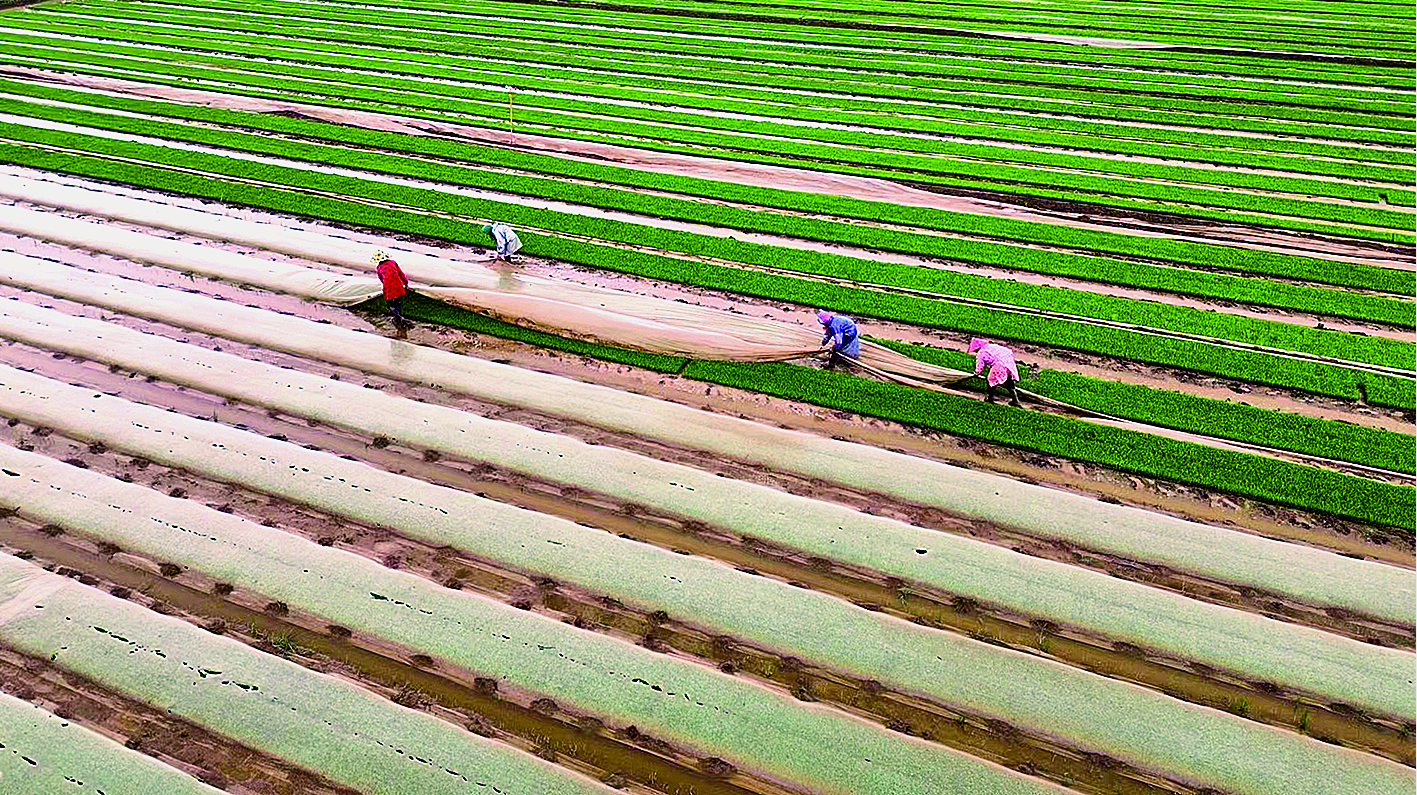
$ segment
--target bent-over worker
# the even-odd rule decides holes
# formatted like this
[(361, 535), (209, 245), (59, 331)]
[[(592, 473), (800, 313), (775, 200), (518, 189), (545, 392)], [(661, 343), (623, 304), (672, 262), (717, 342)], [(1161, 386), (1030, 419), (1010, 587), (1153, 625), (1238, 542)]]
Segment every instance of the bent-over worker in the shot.
[(381, 282), (383, 294), (390, 311), (397, 323), (406, 325), (408, 322), (401, 311), (401, 303), (408, 290), (409, 281), (404, 273), (395, 261), (385, 252), (381, 250), (376, 252), (372, 258), (376, 265), (376, 272)]
[(987, 384), (987, 402), (994, 403), (996, 387), (1003, 385), (1009, 393), (1011, 406), (1020, 406), (1016, 386), (1019, 376), (1013, 352), (1006, 346), (981, 338), (972, 338), (968, 347), (968, 353), (976, 354), (975, 376), (981, 375), (985, 367), (989, 367), (986, 380)]
[(505, 223), (495, 222), (483, 226), (482, 230), (492, 238), (496, 248), (496, 257), (510, 263), (512, 258), (522, 247), (522, 243), (514, 230)]
[(856, 324), (851, 318), (820, 309), (816, 313), (818, 322), (823, 326), (824, 333), (821, 343), (821, 350), (825, 352), (830, 351), (829, 364), (848, 363), (859, 358), (860, 346)]

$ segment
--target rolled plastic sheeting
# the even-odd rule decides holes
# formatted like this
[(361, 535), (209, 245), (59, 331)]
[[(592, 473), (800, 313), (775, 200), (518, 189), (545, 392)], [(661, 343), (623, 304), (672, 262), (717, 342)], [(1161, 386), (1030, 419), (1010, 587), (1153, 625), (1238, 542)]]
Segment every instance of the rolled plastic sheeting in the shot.
[[(512, 795), (611, 795), (613, 789), (425, 714), (398, 705), (337, 677), (314, 672), (297, 664), (47, 572), (8, 555), (0, 554), (0, 641), (29, 654), (53, 659), (58, 665), (109, 688), (370, 795), (454, 795), (498, 791)], [(44, 795), (69, 791), (55, 788)]]
[[(1072, 747), (1106, 754), (1165, 777), (1251, 795), (1289, 795), (1269, 784), (1282, 769), (1308, 793), (1333, 792), (1404, 776), (1403, 767), (1027, 654), (920, 627), (852, 606), (835, 598), (646, 545), (623, 541), (574, 523), (514, 508), (230, 428), (202, 437), (195, 428), (168, 442), (194, 459), (214, 454), (240, 459), (260, 491), (284, 477), (293, 500), (340, 513), (440, 546), (453, 546), (653, 609), (666, 609), (673, 617), (867, 679), (871, 678), (1054, 738)], [(349, 556), (186, 500), (171, 497), (0, 444), (0, 469), (18, 474), (6, 483), (29, 520), (64, 524), (127, 549), (199, 570), (212, 577), (297, 606), (310, 606), (311, 572), (317, 573), (320, 592), (398, 592), (403, 601), (442, 614), (441, 603), (459, 604), (460, 597), (443, 589), (414, 599), (374, 563), (342, 564)], [(364, 629), (386, 638), (401, 629), (365, 624)], [(349, 626), (350, 617), (326, 615), (327, 619)]]
[[(395, 257), (421, 293), (516, 324), (625, 347), (677, 356), (748, 361), (797, 359), (819, 349), (819, 336), (799, 326), (620, 291), (510, 273), (392, 249), (383, 249)], [(363, 279), (293, 267), (274, 267), (267, 261), (197, 245), (165, 240), (149, 245), (147, 235), (71, 219), (49, 222), (54, 214), (0, 206), (0, 228), (119, 255), (180, 270), (236, 280), (321, 301), (350, 305), (379, 295), (378, 286)], [(327, 237), (294, 229), (283, 237), (276, 225), (252, 222), (92, 191), (0, 176), (0, 195), (206, 237), (245, 244), (356, 269), (372, 270), (371, 249), (331, 243)], [(886, 347), (868, 343), (862, 346), (861, 361), (886, 377), (948, 382), (968, 375), (912, 359)]]
[(1215, 579), (1268, 590), (1322, 606), (1333, 606), (1412, 626), (1417, 579), (1412, 571), (1304, 546), (1214, 527), (856, 443), (836, 440), (699, 410), (653, 398), (248, 307), (0, 252), (0, 282), (258, 345), (535, 410), (794, 473), (851, 486), (1057, 538), (1140, 561), (1152, 561)]
[(76, 795), (107, 795), (161, 793), (165, 795), (223, 795), (222, 791), (201, 782), (186, 773), (136, 751), (131, 750), (104, 736), (25, 701), (0, 693), (0, 789), (7, 795), (57, 795), (61, 793)]
[[(648, 503), (675, 514), (975, 597), (1029, 615), (1043, 617), (1259, 680), (1274, 682), (1408, 720), (1413, 718), (1412, 655), (1214, 605), (1076, 567), (1032, 557), (964, 537), (934, 533), (891, 520), (578, 440), (398, 397), (41, 308), (0, 302), (0, 336), (50, 346), (108, 363), (114, 363), (217, 394), (510, 469), (635, 502)], [(112, 399), (9, 368), (0, 368), (0, 406), (11, 416), (66, 429), (86, 438), (100, 436), (111, 446), (204, 472), (220, 472), (224, 458), (205, 452), (176, 462), (171, 427), (180, 420), (167, 412)], [(217, 475), (218, 479), (246, 482), (255, 479), (247, 471)], [(111, 403), (112, 418), (91, 409)], [(138, 423), (149, 430), (134, 434)]]

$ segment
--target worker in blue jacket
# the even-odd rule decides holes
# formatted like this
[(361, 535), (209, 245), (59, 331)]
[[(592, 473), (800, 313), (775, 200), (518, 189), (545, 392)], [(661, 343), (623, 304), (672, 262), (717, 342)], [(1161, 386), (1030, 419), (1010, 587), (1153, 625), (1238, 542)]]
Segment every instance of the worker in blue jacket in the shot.
[(818, 322), (823, 326), (824, 334), (821, 344), (823, 352), (830, 352), (829, 365), (852, 363), (860, 357), (860, 344), (856, 325), (852, 319), (843, 315), (833, 313), (820, 308), (817, 312)]

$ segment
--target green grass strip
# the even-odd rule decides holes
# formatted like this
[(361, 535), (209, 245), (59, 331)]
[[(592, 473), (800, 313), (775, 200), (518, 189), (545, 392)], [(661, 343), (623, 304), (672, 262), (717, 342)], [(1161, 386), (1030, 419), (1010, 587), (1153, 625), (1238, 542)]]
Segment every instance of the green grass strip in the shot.
[[(749, 363), (690, 360), (682, 373), (687, 378), (1002, 444), (1208, 488), (1280, 504), (1409, 529), (1414, 526), (1414, 489), (1247, 453), (1235, 452), (1038, 412), (1025, 413), (978, 400), (787, 363)], [(478, 314), (420, 296), (406, 304), (409, 318), (500, 336)], [(547, 335), (535, 344), (613, 361), (624, 361), (625, 350)], [(376, 307), (383, 302), (377, 299), (366, 306)]]
[[(717, 50), (675, 44), (674, 51), (633, 48), (612, 39), (576, 35), (552, 37), (492, 19), (466, 23), (414, 26), (421, 19), (412, 15), (323, 16), (319, 24), (304, 16), (221, 11), (207, 4), (200, 14), (169, 10), (141, 10), (128, 3), (120, 7), (67, 4), (61, 7), (34, 5), (34, 12), (101, 28), (139, 21), (180, 26), (183, 36), (218, 36), (235, 32), (279, 36), (288, 43), (307, 42), (322, 47), (356, 42), (401, 50), (407, 48), (409, 33), (415, 34), (425, 48), (437, 47), (447, 52), (502, 58), (527, 57), (524, 42), (534, 42), (536, 62), (591, 66), (613, 72), (670, 74), (753, 85), (771, 83), (772, 76), (837, 81), (835, 90), (870, 91), (874, 86), (939, 88), (941, 78), (960, 78), (997, 83), (1000, 87), (1038, 85), (1067, 88), (1092, 87), (1130, 93), (1236, 97), (1291, 104), (1314, 102), (1348, 103), (1349, 108), (1371, 102), (1388, 102), (1390, 95), (1345, 86), (1239, 83), (1232, 79), (1151, 72), (1129, 74), (1056, 64), (1046, 69), (1024, 63), (994, 66), (968, 61), (937, 60), (929, 70), (921, 68), (925, 59), (868, 66), (861, 62), (800, 52), (800, 60), (768, 61), (759, 47), (756, 57), (727, 59)], [(1259, 139), (1241, 139), (1252, 145), (1278, 143)], [(292, 23), (298, 23), (299, 38), (295, 38)], [(688, 52), (707, 54), (712, 62)], [(1412, 88), (1409, 81), (1393, 88)], [(1355, 157), (1373, 153), (1351, 152)]]
[[(935, 101), (958, 102), (964, 94), (974, 101), (988, 101), (988, 91), (1062, 101), (1071, 98), (1126, 107), (1165, 108), (1210, 114), (1293, 117), (1320, 123), (1324, 110), (1346, 113), (1412, 114), (1413, 104), (1394, 95), (1326, 87), (1293, 87), (1278, 93), (1268, 87), (1240, 88), (1233, 82), (1219, 86), (1172, 85), (1159, 92), (1149, 83), (1112, 81), (1080, 76), (1023, 81), (996, 71), (959, 69), (926, 78), (895, 78), (824, 69), (780, 68), (769, 74), (747, 70), (740, 64), (679, 66), (670, 59), (623, 56), (614, 59), (538, 46), (534, 52), (518, 51), (477, 38), (448, 36), (446, 26), (419, 31), (418, 49), (411, 49), (408, 36), (390, 36), (382, 26), (348, 25), (330, 30), (328, 37), (311, 38), (307, 30), (292, 31), (289, 25), (254, 25), (247, 20), (216, 17), (212, 12), (155, 15), (162, 27), (143, 24), (154, 16), (105, 19), (42, 6), (15, 14), (11, 20), (30, 29), (183, 47), (213, 40), (321, 54), (369, 55), (369, 47), (379, 47), (378, 59), (447, 66), (465, 63), (475, 69), (488, 58), (515, 61), (487, 67), (527, 75), (649, 88), (675, 88), (718, 96), (777, 101), (799, 106), (829, 104), (836, 109), (881, 111), (882, 117), (869, 122), (889, 129), (909, 121), (884, 114), (890, 107), (863, 103), (863, 97), (883, 97), (924, 103), (895, 111), (933, 115)], [(782, 89), (821, 91), (825, 96), (804, 97)], [(571, 72), (541, 68), (554, 63), (577, 71)], [(173, 23), (183, 26), (179, 31), (166, 27)], [(384, 68), (371, 59), (369, 67)], [(437, 45), (442, 53), (429, 52)]]
[[(806, 149), (824, 159), (885, 164), (958, 176), (981, 176), (988, 180), (1112, 191), (1127, 195), (1165, 194), (1189, 202), (1252, 207), (1258, 199), (1271, 211), (1332, 220), (1365, 218), (1369, 224), (1410, 228), (1412, 214), (1301, 199), (1297, 196), (1329, 197), (1356, 202), (1413, 206), (1417, 193), (1405, 188), (1407, 173), (1389, 175), (1392, 186), (1356, 184), (1296, 176), (1283, 176), (986, 145), (876, 132), (788, 124), (767, 118), (746, 119), (523, 93), (523, 118), (537, 123), (545, 110), (608, 115), (612, 132), (642, 127), (652, 136), (715, 142), (728, 148)], [(627, 99), (654, 104), (672, 99), (672, 105), (759, 115), (765, 108), (759, 104), (630, 89), (594, 88), (584, 83), (499, 72), (480, 73), (431, 65), (395, 66), (386, 62), (376, 65), (390, 72), (344, 73), (264, 60), (291, 57), (291, 51), (267, 47), (244, 47), (226, 40), (218, 48), (243, 57), (139, 48), (113, 43), (69, 41), (63, 58), (104, 62), (137, 58), (184, 64), (195, 62), (221, 68), (297, 75), (361, 86), (375, 86), (500, 103), (506, 101), (505, 91), (416, 80), (424, 76), (447, 80), (474, 80), (522, 89)], [(366, 56), (337, 56), (311, 51), (294, 51), (304, 62), (342, 69), (369, 69)], [(11, 33), (8, 40), (14, 52), (42, 52), (63, 40)], [(1222, 187), (1290, 194), (1286, 197), (1237, 194)], [(576, 116), (573, 126), (605, 127), (606, 121)], [(840, 112), (821, 111), (818, 120), (840, 122)], [(773, 113), (802, 116), (785, 106), (774, 106)], [(688, 125), (694, 129), (665, 129), (664, 124)]]
[[(960, 67), (990, 68), (1015, 73), (1021, 70), (1057, 78), (1106, 76), (1190, 85), (1229, 86), (1236, 77), (1280, 81), (1295, 91), (1304, 83), (1331, 83), (1344, 88), (1386, 88), (1410, 91), (1417, 85), (1409, 70), (1344, 65), (1347, 71), (1336, 71), (1329, 64), (1267, 59), (1233, 59), (1225, 63), (1205, 59), (1201, 53), (1182, 54), (1183, 62), (1167, 50), (1087, 49), (1020, 40), (1014, 48), (1005, 40), (956, 42), (947, 49), (892, 48), (887, 59), (870, 49), (878, 42), (863, 40), (856, 46), (831, 46), (818, 39), (811, 48), (765, 40), (748, 42), (703, 35), (664, 36), (654, 31), (637, 32), (624, 29), (581, 29), (545, 24), (533, 18), (507, 19), (462, 11), (455, 16), (427, 13), (405, 6), (391, 12), (365, 5), (354, 11), (328, 5), (320, 8), (318, 21), (310, 17), (310, 5), (270, 0), (259, 5), (238, 0), (175, 0), (163, 4), (164, 8), (198, 7), (204, 12), (229, 11), (242, 18), (272, 20), (286, 30), (296, 27), (308, 32), (328, 20), (434, 37), (443, 31), (458, 31), (476, 38), (492, 38), (538, 48), (560, 42), (584, 51), (626, 51), (667, 55), (699, 55), (744, 64), (820, 66), (872, 72), (890, 76), (951, 74)], [(64, 5), (84, 12), (135, 13), (138, 5), (130, 0), (87, 0)]]
[[(1389, 367), (1408, 368), (1417, 351), (1410, 342), (1379, 337), (1365, 337), (1246, 317), (1039, 285), (1022, 284), (979, 275), (884, 263), (833, 254), (797, 250), (529, 207), (509, 203), (449, 195), (435, 189), (373, 183), (369, 181), (162, 147), (74, 134), (32, 130), (24, 126), (0, 123), (0, 135), (40, 143), (69, 142), (87, 150), (164, 164), (170, 163), (244, 179), (254, 179), (475, 218), (499, 218), (521, 226), (587, 236), (595, 239), (789, 270), (818, 277), (859, 281), (874, 285), (904, 288), (1127, 323)], [(389, 156), (324, 147), (302, 154), (307, 144), (235, 133), (214, 133), (219, 140), (242, 145), (270, 155), (297, 157), (353, 168), (390, 170), (411, 178), (457, 184), (466, 182), (466, 169), (416, 161), (401, 162)], [(730, 228), (739, 223), (762, 229), (762, 213), (683, 202), (685, 213), (735, 214), (719, 223)], [(1391, 304), (1394, 319), (1413, 318), (1410, 303), (1374, 298)], [(127, 120), (135, 132), (146, 132), (162, 122)], [(788, 218), (781, 232), (811, 222)], [(1294, 290), (1327, 291), (1290, 285), (1276, 285)], [(542, 236), (527, 232), (523, 236), (528, 244)], [(631, 210), (637, 197), (628, 195)], [(501, 187), (494, 178), (488, 187)], [(1262, 288), (1270, 283), (1253, 282)]]
[[(370, 19), (379, 23), (419, 17), (436, 17), (446, 24), (499, 32), (509, 29), (539, 32), (566, 40), (578, 35), (595, 44), (618, 41), (645, 48), (674, 50), (680, 43), (721, 52), (764, 52), (788, 55), (805, 51), (799, 44), (811, 44), (809, 55), (820, 52), (858, 61), (898, 60), (903, 54), (931, 65), (966, 59), (1008, 63), (1023, 62), (1050, 67), (1083, 63), (1110, 69), (1167, 69), (1207, 75), (1232, 75), (1405, 88), (1412, 84), (1411, 69), (1400, 66), (1358, 65), (1332, 61), (1300, 61), (1226, 52), (1137, 49), (1081, 48), (1066, 43), (957, 36), (943, 47), (937, 38), (890, 37), (847, 30), (823, 31), (779, 30), (750, 42), (723, 37), (723, 32), (711, 26), (695, 26), (695, 30), (662, 18), (645, 29), (611, 23), (595, 28), (549, 24), (540, 18), (524, 16), (512, 19), (478, 13), (464, 5), (409, 3), (394, 6), (365, 3), (356, 11), (327, 3), (316, 6), (319, 19)], [(272, 0), (260, 4), (238, 0), (173, 0), (162, 5), (234, 9), (244, 14), (265, 15), (272, 9), (286, 10), (299, 17), (310, 17), (313, 6)], [(133, 7), (131, 0), (87, 0), (83, 6)], [(673, 24), (676, 36), (664, 36)]]
[(1410, 530), (1414, 525), (1414, 489), (1256, 455), (1235, 452), (1037, 412), (1025, 413), (1009, 407), (784, 363), (746, 365), (741, 363), (694, 361), (684, 370), (687, 377), (847, 411), (870, 414), (903, 423), (1132, 472), (1323, 513), (1333, 513)]
[[(1060, 370), (1043, 369), (1035, 373), (1023, 372), (1022, 388), (1078, 407), (1153, 425), (1223, 439), (1407, 473), (1417, 472), (1417, 442), (1411, 434), (1398, 433), (1339, 421), (1323, 419), (1139, 385), (1093, 378)], [(875, 342), (914, 358), (953, 369), (972, 371), (976, 359), (967, 353), (918, 344), (871, 338)]]
[[(658, 255), (528, 233), (522, 235), (528, 253), (596, 268), (810, 306), (830, 306), (849, 314), (1070, 348), (1213, 374), (1237, 379), (1355, 400), (1365, 388), (1370, 403), (1411, 410), (1415, 405), (1412, 379), (1364, 372), (1335, 364), (1290, 359), (1269, 354), (1155, 336), (1065, 320), (1022, 318), (1006, 311), (981, 309), (934, 299), (884, 294), (876, 291), (687, 261)], [(308, 217), (473, 245), (487, 244), (479, 223), (352, 201), (84, 155), (0, 143), (0, 162), (108, 180)]]
[[(1247, 215), (1195, 204), (1170, 204), (1177, 199), (1171, 186), (1129, 183), (1134, 193), (1155, 194), (1161, 201), (1119, 197), (1107, 184), (1090, 181), (1091, 191), (1081, 191), (945, 176), (890, 162), (885, 167), (863, 166), (814, 155), (825, 147), (810, 145), (786, 147), (767, 139), (743, 139), (709, 134), (710, 144), (663, 140), (668, 128), (642, 125), (644, 138), (624, 136), (625, 123), (578, 119), (569, 127), (556, 126), (562, 115), (538, 111), (520, 113), (518, 127), (538, 131), (541, 122), (551, 122), (546, 134), (656, 150), (762, 163), (936, 185), (995, 198), (1001, 193), (1020, 196), (1026, 201), (1048, 199), (1109, 205), (1131, 211), (1169, 214), (1332, 235), (1337, 234), (1411, 245), (1414, 235), (1396, 231), (1397, 227), (1411, 228), (1411, 214), (1191, 188), (1184, 198), (1189, 203), (1201, 198), (1221, 204), (1333, 217), (1362, 225), (1376, 217), (1395, 228), (1337, 227), (1291, 217)], [(216, 82), (201, 84), (205, 88), (254, 96), (354, 108), (466, 123), (468, 115), (498, 120), (506, 105), (491, 101), (465, 101), (400, 92), (317, 84), (320, 95), (312, 96), (302, 81), (252, 74), (237, 75), (198, 67), (189, 68), (170, 64), (141, 76), (149, 82), (190, 87), (193, 76), (200, 81), (215, 76)], [(64, 62), (66, 70), (132, 79), (130, 71), (103, 65), (104, 57), (96, 63)], [(53, 52), (37, 59), (14, 54), (11, 50), (0, 50), (0, 61), (54, 68)], [(772, 148), (771, 152), (747, 148), (724, 148), (723, 141), (730, 141), (734, 147), (744, 147), (746, 141)], [(622, 134), (604, 134), (584, 129), (588, 125), (620, 129)], [(704, 134), (689, 135), (681, 130), (678, 138), (704, 139)], [(234, 87), (225, 80), (238, 76), (244, 83)], [(534, 115), (539, 123), (526, 125), (527, 115)], [(1110, 209), (1099, 207), (1096, 211), (1110, 214)], [(886, 160), (878, 152), (875, 161)]]
[[(626, 4), (612, 10), (582, 9), (570, 5), (501, 3), (483, 3), (478, 6), (485, 13), (494, 13), (581, 25), (632, 25), (657, 30), (695, 32), (715, 32), (719, 35), (739, 35), (749, 32), (771, 38), (806, 38), (819, 31), (828, 36), (843, 25), (824, 20), (805, 22), (802, 14), (764, 16), (740, 21), (735, 14), (704, 13), (705, 19), (683, 23), (677, 22), (684, 16), (667, 14), (661, 5), (638, 7)], [(1397, 62), (1410, 59), (1413, 47), (1409, 39), (1396, 34), (1388, 41), (1345, 41), (1341, 44), (1316, 44), (1309, 40), (1288, 40), (1272, 36), (1231, 38), (1189, 34), (1195, 29), (1193, 25), (1183, 27), (1180, 35), (1134, 35), (1122, 37), (1203, 47), (1227, 47), (1254, 48), (1257, 41), (1270, 43), (1270, 48), (1291, 52), (1318, 53), (1388, 59)], [(879, 47), (893, 41), (930, 42), (943, 51), (955, 41), (977, 37), (979, 33), (1010, 32), (1030, 28), (1043, 33), (1109, 37), (1094, 29), (1061, 25), (1054, 19), (1045, 24), (1031, 25), (1017, 23), (993, 24), (970, 22), (950, 27), (926, 28), (906, 28), (862, 21), (856, 16), (846, 16), (837, 21), (863, 29), (859, 35), (877, 38)], [(417, 3), (416, 8), (445, 8), (450, 11), (460, 11), (463, 7), (447, 4)]]
[[(265, 133), (272, 132), (331, 142), (473, 163), (805, 213), (913, 226), (937, 231), (1110, 254), (1348, 287), (1409, 296), (1417, 291), (1417, 275), (1410, 271), (1287, 254), (1242, 249), (1221, 245), (1139, 236), (852, 198), (746, 185), (578, 161), (502, 148), (376, 131), (325, 122), (260, 113), (113, 96), (0, 78), (0, 89), (27, 96), (230, 126)], [(1054, 270), (1031, 260), (1019, 262), (1029, 254), (1013, 249), (994, 249), (1000, 256), (970, 254), (968, 241), (950, 243), (949, 258), (1096, 280), (1107, 278), (1097, 270), (1099, 260), (1089, 259), (1085, 270)], [(559, 181), (555, 199), (574, 185)], [(15, 103), (13, 113), (38, 115)], [(1235, 299), (1228, 283), (1219, 296)], [(154, 124), (149, 134), (160, 135), (165, 128)], [(1204, 295), (1192, 287), (1172, 290)], [(654, 198), (637, 192), (637, 202)], [(794, 227), (794, 236), (804, 236), (802, 227)], [(689, 220), (702, 219), (698, 208)], [(630, 211), (645, 213), (642, 203)], [(1128, 276), (1118, 284), (1136, 284)], [(929, 249), (902, 249), (927, 253)]]
[[(891, 134), (891, 130), (953, 133), (937, 123), (898, 117), (916, 112), (912, 105), (872, 103), (857, 97), (801, 96), (780, 91), (579, 72), (521, 64), (488, 64), (476, 58), (381, 49), (377, 59), (370, 58), (368, 46), (324, 44), (313, 49), (269, 44), (269, 37), (254, 37), (255, 44), (238, 44), (239, 33), (211, 42), (189, 36), (142, 34), (130, 27), (122, 32), (101, 29), (96, 33), (116, 37), (105, 41), (69, 42), (75, 50), (231, 67), (235, 58), (285, 59), (294, 63), (373, 71), (346, 81), (373, 85), (394, 77), (431, 77), (614, 100), (621, 99), (675, 107), (670, 117), (660, 110), (613, 104), (600, 111), (609, 115), (653, 121), (677, 119), (695, 126), (948, 157), (952, 156), (1031, 167), (1082, 170), (1106, 174), (1163, 179), (1362, 200), (1377, 199), (1370, 188), (1338, 182), (1097, 157), (1084, 153), (1055, 152)], [(1319, 162), (1278, 155), (1250, 154), (1246, 160), (1214, 152), (1203, 159), (1277, 171), (1323, 171)], [(865, 129), (848, 131), (797, 125), (785, 126), (769, 117), (751, 121), (682, 113), (678, 108), (702, 109), (834, 124), (843, 123), (843, 111), (854, 111)], [(1351, 177), (1393, 184), (1387, 191), (1394, 203), (1412, 204), (1397, 198), (1410, 179), (1409, 168), (1350, 164)], [(46, 14), (16, 17), (32, 29), (93, 36), (95, 29), (49, 22)], [(533, 96), (522, 98), (522, 104), (590, 113), (585, 101)], [(959, 92), (912, 90), (897, 93), (922, 105), (928, 115), (931, 102), (959, 100)], [(839, 90), (839, 83), (809, 81), (800, 85), (779, 76), (775, 88), (799, 87), (820, 92)], [(1051, 132), (1034, 134), (1035, 144), (1068, 148), (1068, 141)], [(55, 39), (11, 33), (9, 38), (18, 44), (50, 46)], [(126, 40), (183, 49), (144, 49), (128, 46)], [(1149, 157), (1197, 157), (1194, 153), (1159, 151)], [(1108, 101), (1105, 97), (1078, 97), (1087, 101), (1082, 107)], [(242, 62), (237, 68), (271, 69), (269, 65), (250, 66)], [(450, 89), (423, 85), (422, 89), (445, 93)], [(1247, 108), (1272, 106), (1246, 102)], [(319, 77), (307, 69), (297, 73)]]

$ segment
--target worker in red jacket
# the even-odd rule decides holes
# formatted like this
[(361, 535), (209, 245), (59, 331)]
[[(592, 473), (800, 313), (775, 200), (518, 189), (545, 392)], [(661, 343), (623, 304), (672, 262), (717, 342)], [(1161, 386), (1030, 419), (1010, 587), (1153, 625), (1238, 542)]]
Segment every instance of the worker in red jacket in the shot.
[(376, 272), (381, 281), (383, 294), (390, 311), (398, 324), (407, 325), (408, 323), (401, 310), (401, 301), (408, 291), (409, 280), (396, 262), (385, 252), (381, 250), (374, 254), (373, 259), (376, 265)]

